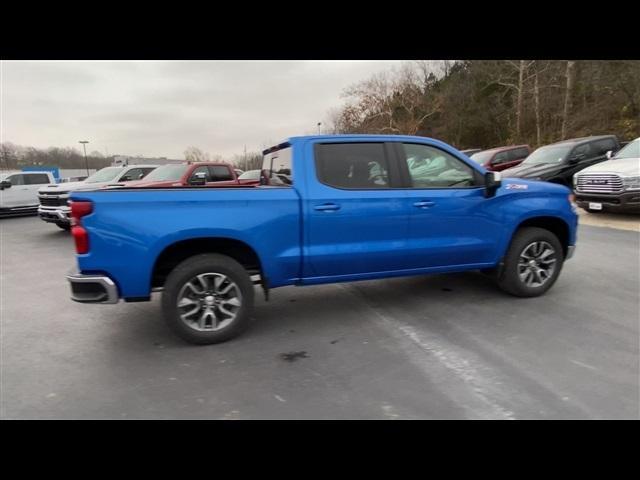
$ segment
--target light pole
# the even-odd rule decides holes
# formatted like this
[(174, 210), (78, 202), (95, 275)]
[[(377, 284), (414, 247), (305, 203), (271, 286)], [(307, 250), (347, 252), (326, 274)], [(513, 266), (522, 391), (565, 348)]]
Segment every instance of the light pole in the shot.
[(318, 134), (320, 134), (320, 130), (321, 122), (318, 122), (317, 124), (318, 130)]
[(83, 144), (84, 153), (85, 163), (86, 168), (87, 176), (89, 176), (88, 162), (86, 152), (86, 144), (90, 142), (87, 141), (79, 141), (79, 143)]

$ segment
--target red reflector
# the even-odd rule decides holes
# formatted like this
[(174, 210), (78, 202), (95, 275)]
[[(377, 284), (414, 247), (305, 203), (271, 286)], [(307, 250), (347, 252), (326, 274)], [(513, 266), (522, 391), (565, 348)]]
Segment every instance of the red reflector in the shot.
[(84, 201), (71, 201), (71, 215), (75, 225), (79, 224), (82, 217), (87, 215), (91, 213), (93, 209), (93, 205), (92, 202)]
[(81, 226), (76, 225), (72, 227), (71, 232), (75, 242), (76, 250), (77, 254), (84, 254), (88, 253), (89, 249), (89, 243), (87, 231)]

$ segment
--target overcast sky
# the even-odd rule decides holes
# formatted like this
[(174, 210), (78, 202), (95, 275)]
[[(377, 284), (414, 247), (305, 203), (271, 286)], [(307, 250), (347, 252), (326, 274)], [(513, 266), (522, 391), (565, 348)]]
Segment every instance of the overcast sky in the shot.
[(78, 140), (89, 140), (88, 151), (98, 150), (102, 153), (183, 158), (186, 147), (196, 146), (212, 154), (227, 156), (241, 152), (245, 143), (248, 151), (257, 150), (289, 136), (315, 133), (317, 122), (327, 120), (328, 111), (343, 104), (341, 94), (344, 88), (377, 72), (400, 66), (401, 61), (237, 61), (51, 62), (3, 61), (1, 68), (1, 110), (0, 141), (38, 148), (76, 146)]

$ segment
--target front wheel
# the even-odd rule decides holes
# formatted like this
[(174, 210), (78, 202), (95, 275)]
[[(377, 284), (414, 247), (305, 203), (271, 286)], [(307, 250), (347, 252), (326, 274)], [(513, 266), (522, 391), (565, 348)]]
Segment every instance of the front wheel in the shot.
[(535, 227), (525, 227), (516, 232), (506, 255), (503, 268), (498, 279), (498, 286), (503, 290), (513, 295), (523, 297), (532, 297), (544, 294), (556, 281), (562, 268), (564, 257), (562, 246), (556, 236), (550, 231)]
[(70, 231), (71, 227), (71, 225), (70, 224), (62, 223), (56, 223), (57, 226), (63, 230), (68, 231)]
[(165, 321), (174, 333), (190, 343), (199, 344), (211, 344), (223, 342), (240, 334), (248, 325), (253, 305), (254, 293), (253, 284), (245, 268), (232, 258), (218, 254), (200, 254), (183, 261), (170, 273), (166, 281), (162, 297), (162, 305)]

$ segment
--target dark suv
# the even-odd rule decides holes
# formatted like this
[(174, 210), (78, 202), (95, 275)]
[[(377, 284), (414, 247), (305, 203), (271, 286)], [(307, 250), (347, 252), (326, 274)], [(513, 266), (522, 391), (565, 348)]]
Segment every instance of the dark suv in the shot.
[(513, 177), (547, 181), (568, 186), (572, 186), (572, 178), (574, 174), (591, 165), (607, 160), (607, 152), (617, 152), (620, 148), (618, 138), (612, 134), (603, 136), (593, 136), (566, 140), (538, 148), (519, 165), (503, 171), (503, 177)]

